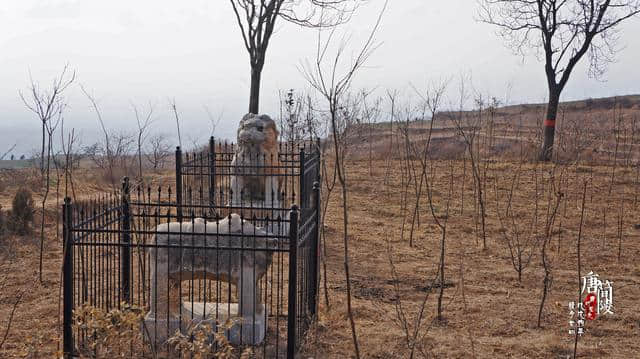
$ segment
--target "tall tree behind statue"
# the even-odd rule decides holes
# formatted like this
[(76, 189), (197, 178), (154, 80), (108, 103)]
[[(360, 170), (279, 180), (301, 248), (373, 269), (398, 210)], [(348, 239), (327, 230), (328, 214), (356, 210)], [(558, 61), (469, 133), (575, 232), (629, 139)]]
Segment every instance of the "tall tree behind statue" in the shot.
[(543, 56), (548, 89), (548, 100), (546, 117), (543, 122), (544, 130), (544, 141), (539, 158), (542, 162), (551, 160), (555, 133), (555, 123), (561, 94), (567, 83), (572, 72), (585, 54), (589, 60), (589, 76), (597, 78), (601, 77), (619, 50), (616, 46), (620, 24), (640, 12), (640, 0), (603, 0), (593, 1), (571, 0), (514, 0), (510, 1), (498, 0), (480, 0), (479, 20), (499, 27), (498, 34), (504, 39), (507, 46), (517, 54), (524, 55), (530, 51)]
[(330, 27), (347, 22), (357, 7), (364, 0), (304, 0), (300, 1), (280, 0), (229, 0), (231, 4), (241, 32), (244, 44), (250, 59), (251, 73), (249, 107), (249, 113), (258, 114), (261, 78), (262, 71), (265, 62), (266, 52), (278, 18), (300, 26), (315, 28)]

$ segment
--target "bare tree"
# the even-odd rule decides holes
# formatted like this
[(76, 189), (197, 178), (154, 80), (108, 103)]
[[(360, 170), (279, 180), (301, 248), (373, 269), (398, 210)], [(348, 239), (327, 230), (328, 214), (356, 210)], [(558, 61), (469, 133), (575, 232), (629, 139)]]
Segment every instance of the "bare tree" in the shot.
[(66, 64), (62, 71), (58, 77), (54, 79), (50, 89), (41, 89), (38, 83), (34, 81), (30, 73), (30, 81), (29, 94), (27, 98), (21, 91), (20, 96), (26, 107), (31, 111), (35, 113), (42, 125), (42, 145), (40, 157), (40, 173), (43, 178), (45, 188), (41, 204), (42, 209), (40, 231), (40, 248), (39, 271), (39, 279), (42, 283), (42, 273), (44, 242), (45, 212), (45, 205), (50, 189), (50, 181), (51, 155), (53, 148), (52, 139), (57, 126), (60, 124), (64, 110), (67, 104), (63, 95), (64, 91), (72, 84), (75, 79), (75, 72), (69, 73), (69, 66)]
[[(554, 165), (549, 171), (547, 198), (546, 211), (544, 230), (542, 238), (542, 244), (540, 248), (542, 265), (544, 270), (543, 286), (538, 314), (537, 327), (541, 328), (542, 315), (547, 297), (551, 289), (553, 278), (553, 268), (550, 256), (547, 251), (547, 246), (551, 241), (553, 234), (552, 228), (557, 217), (558, 209), (565, 194), (560, 191), (560, 184), (564, 175), (566, 168), (564, 167), (557, 169), (558, 165)], [(543, 183), (544, 181), (544, 173), (543, 175)]]
[(302, 113), (303, 109), (306, 109), (304, 101), (305, 97), (301, 94), (294, 93), (294, 89), (290, 89), (285, 93), (279, 90), (280, 114), (279, 118), (280, 126), (280, 136), (282, 141), (290, 143), (299, 142), (303, 137), (303, 133), (305, 129), (305, 123), (301, 121), (303, 115)]
[(65, 142), (64, 123), (63, 121), (61, 124), (61, 146), (64, 159), (62, 166), (65, 178), (65, 197), (69, 196), (69, 187), (71, 190), (72, 197), (75, 201), (76, 196), (73, 178), (74, 163), (76, 160), (77, 155), (74, 154), (74, 146), (80, 140), (72, 127), (71, 131), (67, 134), (67, 138)]
[(149, 148), (146, 154), (147, 161), (151, 164), (154, 170), (158, 170), (159, 168), (163, 168), (166, 160), (171, 154), (171, 147), (168, 143), (166, 135), (160, 134), (155, 134), (150, 137), (149, 142)]
[(544, 142), (539, 158), (545, 161), (551, 160), (555, 133), (555, 122), (558, 109), (560, 96), (577, 64), (586, 54), (589, 60), (589, 75), (597, 78), (605, 73), (608, 63), (612, 62), (619, 49), (616, 45), (621, 23), (640, 12), (640, 0), (600, 0), (594, 1), (572, 0), (480, 0), (480, 21), (498, 26), (499, 34), (513, 51), (519, 54), (524, 54), (531, 50), (543, 57), (548, 89), (548, 100), (546, 117), (544, 121)]
[(328, 27), (346, 22), (357, 6), (359, 0), (304, 0), (300, 1), (280, 0), (229, 0), (237, 20), (242, 36), (245, 47), (249, 55), (251, 70), (251, 75), (249, 105), (249, 112), (258, 114), (259, 108), (259, 102), (261, 75), (265, 62), (266, 52), (278, 18), (305, 27)]
[(96, 166), (105, 171), (108, 180), (114, 190), (116, 189), (120, 179), (116, 170), (121, 169), (126, 175), (130, 168), (129, 160), (135, 140), (132, 135), (124, 132), (116, 132), (107, 130), (100, 109), (96, 100), (81, 84), (80, 86), (82, 91), (89, 100), (98, 120), (102, 130), (104, 138), (104, 142), (98, 142), (86, 148), (84, 153), (93, 161)]
[(176, 104), (175, 99), (171, 99), (169, 103), (170, 108), (175, 118), (176, 122), (178, 139), (179, 146), (181, 146), (182, 148), (181, 133), (181, 128), (179, 115)]
[(385, 178), (385, 185), (390, 177), (391, 164), (392, 160), (392, 154), (394, 147), (394, 141), (393, 143), (394, 135), (394, 128), (393, 126), (397, 111), (396, 109), (396, 105), (398, 94), (398, 90), (387, 90), (386, 93), (390, 103), (390, 109), (389, 118), (390, 122), (389, 129), (389, 143), (388, 152), (386, 156), (386, 161), (385, 166), (386, 170), (384, 178)]
[[(279, 91), (280, 107), (279, 121), (280, 125), (280, 140), (287, 143), (300, 143), (308, 139), (315, 140), (320, 137), (322, 132), (320, 120), (316, 114), (318, 112), (315, 106), (311, 95), (303, 92), (298, 92), (293, 89), (286, 91)], [(318, 142), (317, 146), (321, 146)]]
[(47, 136), (47, 143), (46, 160), (44, 172), (45, 189), (41, 204), (41, 210), (40, 237), (39, 275), (39, 279), (41, 283), (42, 281), (43, 261), (45, 220), (45, 205), (49, 195), (51, 182), (50, 178), (51, 170), (51, 154), (53, 150), (53, 136), (57, 127), (62, 121), (62, 113), (67, 104), (63, 102), (61, 106), (60, 106), (54, 122), (53, 119), (49, 119), (45, 124), (45, 128)]
[(208, 107), (209, 106), (203, 105), (204, 109), (207, 114), (211, 127), (211, 132), (210, 136), (215, 136), (216, 130), (216, 129), (220, 123), (224, 115), (224, 109), (220, 110), (218, 114), (217, 118), (215, 118)]
[(139, 175), (139, 179), (142, 179), (142, 171), (143, 167), (142, 160), (142, 150), (145, 141), (147, 137), (147, 131), (153, 121), (152, 117), (153, 113), (153, 106), (150, 102), (149, 105), (148, 110), (144, 118), (141, 118), (140, 114), (136, 105), (132, 103), (133, 110), (135, 114), (138, 130), (136, 138), (137, 138), (137, 154)]
[(478, 215), (480, 218), (481, 230), (483, 245), (483, 250), (487, 249), (486, 219), (485, 196), (486, 167), (484, 167), (484, 175), (479, 141), (478, 139), (484, 114), (484, 100), (480, 94), (476, 94), (475, 103), (477, 107), (475, 111), (469, 113), (465, 113), (464, 108), (469, 95), (465, 82), (471, 80), (461, 75), (459, 87), (458, 109), (450, 116), (458, 135), (465, 145), (466, 151), (469, 157), (473, 181), (476, 207), (474, 212), (476, 229), (476, 234), (479, 233), (478, 228)]
[(523, 228), (528, 223), (525, 223), (523, 214), (515, 211), (513, 207), (515, 192), (520, 190), (519, 186), (521, 181), (522, 168), (525, 161), (523, 157), (514, 172), (509, 188), (505, 207), (502, 213), (500, 206), (498, 184), (499, 180), (497, 175), (494, 183), (496, 199), (496, 213), (499, 220), (500, 228), (500, 232), (508, 248), (512, 265), (517, 274), (518, 283), (521, 283), (523, 271), (528, 267), (532, 260), (537, 243), (536, 225), (538, 218), (538, 194), (537, 167), (534, 167), (535, 187), (535, 194), (534, 207), (527, 229)]
[(46, 127), (50, 121), (61, 113), (66, 105), (63, 95), (64, 91), (75, 81), (75, 71), (70, 73), (69, 65), (66, 64), (58, 77), (54, 79), (50, 89), (42, 89), (38, 83), (34, 81), (29, 72), (30, 82), (27, 96), (21, 90), (19, 94), (24, 104), (30, 111), (34, 112), (41, 123), (42, 135), (41, 142), (40, 169), (41, 175), (45, 176), (45, 169), (46, 133)]
[[(420, 167), (419, 176), (418, 176), (412, 161), (409, 162), (414, 179), (415, 195), (416, 198), (411, 223), (409, 242), (410, 246), (413, 246), (413, 239), (416, 222), (420, 225), (419, 217), (420, 211), (420, 204), (423, 193), (424, 183), (429, 181), (427, 175), (430, 171), (430, 161), (429, 157), (431, 149), (432, 136), (437, 113), (440, 109), (445, 92), (448, 85), (448, 81), (444, 80), (437, 83), (431, 83), (423, 94), (412, 86), (415, 91), (423, 102), (418, 118), (422, 121), (424, 121), (427, 110), (430, 116), (429, 127), (426, 136), (424, 134), (420, 139), (418, 146), (410, 137), (410, 133), (408, 119), (404, 130), (406, 147), (407, 158), (418, 158)], [(429, 184), (427, 183), (427, 189), (430, 190)], [(438, 222), (436, 218), (433, 219)]]
[(447, 225), (449, 217), (450, 204), (453, 193), (453, 180), (454, 178), (453, 163), (452, 161), (449, 162), (450, 176), (449, 187), (446, 199), (445, 211), (439, 215), (436, 212), (433, 202), (433, 184), (430, 184), (429, 180), (426, 181), (427, 185), (427, 189), (430, 211), (435, 222), (441, 231), (441, 244), (439, 274), (439, 283), (440, 289), (437, 304), (437, 318), (439, 321), (443, 321), (442, 312), (442, 302), (445, 286), (445, 249)]
[(356, 358), (360, 358), (360, 353), (351, 301), (351, 287), (349, 267), (349, 239), (348, 192), (345, 158), (346, 149), (351, 121), (353, 121), (352, 112), (348, 112), (349, 96), (349, 90), (355, 75), (364, 65), (378, 46), (375, 40), (375, 35), (379, 27), (388, 2), (386, 0), (373, 27), (360, 50), (351, 61), (344, 73), (340, 73), (338, 67), (341, 62), (346, 46), (346, 40), (341, 41), (334, 58), (328, 59), (328, 49), (337, 28), (332, 28), (328, 36), (323, 40), (321, 28), (318, 32), (318, 38), (315, 61), (313, 65), (308, 62), (302, 67), (301, 71), (308, 82), (320, 95), (326, 102), (330, 126), (330, 135), (333, 142), (334, 160), (338, 182), (341, 188), (342, 230), (344, 249), (344, 264), (347, 293), (347, 314), (349, 319)]
[[(396, 320), (397, 324), (403, 332), (407, 348), (410, 349), (409, 358), (413, 359), (417, 348), (421, 344), (419, 339), (427, 334), (429, 327), (420, 337), (423, 322), (425, 315), (425, 309), (431, 290), (426, 290), (412, 323), (409, 318), (407, 307), (403, 302), (402, 292), (400, 287), (401, 279), (397, 272), (396, 266), (393, 260), (393, 249), (390, 241), (387, 237), (387, 249), (388, 257), (394, 290), (397, 298), (394, 302), (394, 307), (396, 314)], [(427, 281), (434, 284), (440, 271), (437, 270), (433, 278)]]
[(368, 143), (368, 153), (369, 175), (373, 176), (373, 168), (372, 164), (373, 158), (373, 140), (374, 138), (373, 133), (381, 113), (382, 100), (381, 96), (376, 98), (370, 104), (367, 100), (370, 93), (364, 90), (361, 92), (363, 107), (363, 120), (364, 124), (368, 130), (364, 137)]
[[(581, 272), (581, 242), (583, 229), (585, 209), (586, 205), (586, 197), (588, 181), (586, 179), (583, 183), (582, 200), (580, 208), (581, 215), (580, 216), (580, 221), (577, 240), (576, 242), (577, 256), (577, 274), (578, 292), (577, 303), (582, 303), (582, 292), (581, 283), (582, 279)], [(579, 335), (578, 331), (576, 330), (574, 339), (574, 343), (573, 358), (575, 359), (577, 354), (578, 339)]]

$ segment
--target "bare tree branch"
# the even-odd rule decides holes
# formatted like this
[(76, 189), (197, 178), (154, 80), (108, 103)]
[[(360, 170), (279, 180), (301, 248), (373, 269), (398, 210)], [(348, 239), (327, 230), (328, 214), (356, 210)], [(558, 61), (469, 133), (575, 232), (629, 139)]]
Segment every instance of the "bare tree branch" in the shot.
[(44, 175), (45, 169), (45, 165), (46, 135), (48, 123), (56, 116), (61, 113), (66, 105), (63, 95), (64, 91), (75, 81), (76, 74), (74, 70), (70, 75), (69, 73), (70, 69), (68, 64), (66, 64), (58, 77), (54, 78), (50, 90), (41, 89), (40, 85), (33, 79), (30, 70), (29, 73), (30, 83), (27, 96), (20, 90), (19, 95), (26, 107), (36, 115), (41, 123), (41, 130), (42, 128), (40, 167), (41, 175)]
[[(334, 164), (341, 189), (342, 213), (342, 231), (344, 251), (344, 266), (347, 291), (347, 313), (349, 320), (356, 359), (360, 357), (360, 353), (355, 322), (352, 310), (351, 299), (351, 287), (349, 265), (349, 236), (348, 189), (346, 173), (345, 154), (347, 150), (349, 130), (357, 116), (354, 111), (350, 111), (350, 105), (357, 105), (358, 99), (350, 99), (348, 92), (353, 79), (357, 71), (361, 69), (366, 61), (376, 49), (375, 36), (388, 3), (386, 0), (369, 35), (354, 59), (347, 67), (343, 75), (338, 75), (338, 68), (341, 64), (341, 56), (346, 47), (346, 41), (342, 41), (338, 46), (334, 59), (329, 61), (326, 67), (324, 67), (326, 51), (336, 28), (331, 31), (326, 43), (317, 45), (317, 49), (325, 49), (316, 53), (315, 66), (311, 66), (308, 61), (300, 70), (311, 86), (315, 89), (326, 102), (334, 150)], [(319, 43), (322, 38), (320, 33), (318, 39)]]
[(251, 70), (249, 113), (259, 113), (259, 104), (261, 73), (265, 62), (266, 52), (275, 28), (278, 18), (305, 27), (319, 28), (334, 27), (349, 21), (353, 13), (364, 0), (229, 0), (241, 33), (244, 45), (249, 55)]
[(0, 160), (2, 160), (10, 153), (14, 150), (17, 145), (18, 144), (15, 144), (11, 146), (6, 152), (1, 155), (0, 156)]
[(15, 302), (14, 303), (9, 317), (7, 322), (7, 326), (4, 333), (2, 341), (0, 341), (0, 350), (1, 350), (8, 337), (12, 323), (15, 312), (24, 294), (24, 291), (21, 291), (16, 298)]

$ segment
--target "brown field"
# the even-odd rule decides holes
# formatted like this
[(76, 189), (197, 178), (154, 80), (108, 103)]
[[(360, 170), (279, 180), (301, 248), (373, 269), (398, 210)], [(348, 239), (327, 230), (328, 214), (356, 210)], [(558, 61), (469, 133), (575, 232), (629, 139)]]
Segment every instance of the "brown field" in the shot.
[[(576, 244), (582, 181), (590, 176), (583, 167), (573, 167), (568, 173), (567, 209), (561, 204), (562, 230), (557, 221), (550, 247), (553, 266), (553, 285), (545, 307), (541, 329), (535, 328), (544, 272), (537, 252), (524, 273), (520, 285), (511, 264), (507, 246), (499, 234), (500, 225), (495, 215), (495, 200), (488, 201), (487, 250), (483, 251), (481, 242), (475, 235), (472, 186), (467, 168), (464, 213), (461, 206), (461, 180), (456, 180), (446, 241), (444, 323), (435, 320), (437, 289), (427, 290), (437, 274), (440, 245), (440, 231), (428, 213), (427, 204), (422, 203), (420, 227), (416, 230), (413, 249), (408, 246), (408, 234), (401, 240), (402, 214), (400, 205), (401, 189), (399, 176), (394, 174), (390, 187), (381, 186), (383, 161), (376, 161), (373, 176), (368, 176), (368, 166), (353, 164), (351, 173), (350, 245), (353, 300), (361, 349), (366, 357), (379, 358), (407, 357), (406, 337), (397, 320), (396, 305), (401, 301), (412, 329), (420, 303), (428, 293), (420, 339), (425, 357), (483, 357), (560, 358), (572, 353), (573, 339), (568, 333), (568, 302), (576, 300), (578, 290)], [(621, 262), (617, 261), (617, 215), (609, 214), (604, 248), (602, 226), (610, 169), (599, 167), (594, 169), (593, 182), (589, 185), (582, 244), (582, 274), (591, 270), (614, 282), (615, 315), (587, 323), (587, 334), (579, 340), (580, 357), (602, 357), (631, 358), (640, 355), (640, 343), (636, 340), (640, 330), (640, 315), (636, 309), (640, 293), (640, 266), (636, 260), (640, 253), (639, 232), (634, 227), (638, 212), (634, 204), (634, 189), (629, 172), (621, 171), (614, 191), (616, 200), (625, 197), (622, 252)], [(345, 285), (339, 229), (338, 194), (334, 194), (328, 217), (327, 263), (330, 310), (323, 300), (320, 320), (310, 343), (308, 353), (320, 357), (348, 357), (352, 352), (351, 337), (346, 312)], [(489, 183), (499, 178), (499, 189), (504, 192), (509, 186), (509, 178), (517, 165), (509, 163), (497, 163), (490, 168)], [(516, 210), (531, 214), (534, 188), (533, 177), (529, 175), (514, 204)], [(398, 292), (393, 288), (387, 239), (391, 246), (400, 281)], [(439, 162), (437, 183), (447, 187), (448, 163)], [(462, 177), (462, 162), (454, 162), (456, 178)], [(488, 198), (495, 196), (490, 184)], [(530, 215), (523, 215), (523, 222), (530, 221)], [(526, 165), (530, 175), (533, 165)], [(437, 208), (443, 203), (435, 198)], [(546, 202), (539, 209), (546, 212)]]
[[(561, 205), (562, 231), (558, 227), (549, 247), (553, 263), (553, 286), (545, 307), (542, 329), (535, 328), (543, 275), (539, 255), (535, 254), (519, 285), (511, 265), (507, 247), (499, 234), (499, 223), (495, 215), (495, 200), (488, 201), (487, 250), (483, 252), (481, 241), (475, 235), (473, 192), (467, 167), (464, 213), (461, 206), (462, 162), (454, 162), (455, 181), (447, 236), (444, 303), (444, 322), (434, 321), (437, 290), (428, 289), (437, 272), (440, 233), (422, 202), (420, 226), (416, 228), (413, 249), (408, 244), (408, 233), (401, 239), (402, 216), (400, 176), (394, 170), (388, 187), (382, 185), (384, 161), (374, 161), (373, 177), (365, 163), (350, 163), (350, 244), (353, 302), (361, 350), (365, 357), (380, 358), (405, 357), (408, 353), (405, 337), (397, 319), (396, 306), (400, 300), (412, 327), (420, 303), (428, 293), (419, 344), (426, 357), (561, 357), (571, 353), (573, 339), (568, 335), (567, 302), (577, 297), (576, 251), (580, 190), (583, 179), (591, 177), (585, 166), (574, 166), (568, 170), (567, 206)], [(640, 353), (640, 345), (636, 339), (640, 328), (640, 317), (636, 306), (640, 291), (640, 268), (636, 259), (640, 254), (639, 233), (634, 227), (638, 212), (635, 200), (634, 173), (620, 168), (613, 191), (604, 248), (602, 225), (610, 175), (610, 168), (596, 167), (589, 188), (583, 242), (583, 273), (591, 269), (614, 283), (615, 315), (587, 323), (587, 334), (580, 340), (579, 353), (584, 357), (607, 357), (630, 358)], [(61, 255), (61, 244), (50, 227), (45, 254), (44, 283), (39, 284), (37, 278), (38, 249), (36, 236), (28, 238), (12, 238), (10, 248), (3, 249), (1, 268), (3, 275), (3, 299), (0, 316), (5, 322), (17, 293), (24, 292), (2, 355), (6, 357), (50, 357), (58, 350), (57, 312)], [(327, 217), (327, 264), (329, 308), (321, 291), (321, 314), (317, 325), (310, 333), (304, 353), (317, 357), (349, 357), (352, 352), (351, 338), (346, 314), (345, 289), (338, 197), (334, 192)], [(513, 206), (523, 211), (525, 223), (530, 217), (533, 194), (532, 164), (527, 164), (524, 171), (530, 171)], [(505, 191), (516, 164), (499, 163), (489, 166), (488, 183), (500, 178), (499, 191)], [(619, 198), (625, 198), (621, 262), (617, 261), (617, 205)], [(437, 183), (446, 188), (449, 168), (447, 162), (439, 162)], [(389, 260), (389, 244), (398, 274), (398, 290), (394, 289)], [(487, 195), (489, 199), (495, 196), (492, 184)], [(434, 196), (437, 207), (444, 194)], [(54, 201), (51, 205), (50, 221), (54, 219)], [(547, 203), (540, 198), (542, 214)], [(82, 191), (94, 192), (88, 184)], [(8, 197), (2, 196), (2, 204), (7, 205)]]
[[(568, 163), (555, 167), (557, 187), (551, 189), (549, 176), (555, 165), (516, 162), (492, 157), (481, 165), (485, 169), (486, 247), (484, 251), (469, 160), (436, 160), (430, 173), (434, 174), (433, 204), (436, 215), (443, 219), (449, 187), (453, 178), (447, 229), (443, 310), (444, 321), (436, 321), (436, 304), (440, 284), (437, 279), (441, 233), (432, 216), (425, 194), (419, 202), (412, 247), (409, 242), (412, 215), (415, 204), (415, 184), (407, 182), (405, 161), (394, 155), (389, 162), (381, 156), (382, 141), (374, 146), (376, 150), (370, 169), (365, 144), (355, 149), (361, 159), (348, 161), (349, 239), (352, 300), (361, 354), (367, 358), (391, 358), (408, 357), (410, 353), (403, 323), (408, 323), (407, 332), (414, 332), (420, 304), (426, 299), (415, 348), (415, 357), (464, 358), (564, 358), (573, 353), (573, 337), (568, 334), (568, 302), (577, 300), (579, 287), (576, 244), (579, 230), (583, 182), (588, 181), (582, 241), (582, 276), (591, 270), (614, 283), (614, 313), (586, 323), (586, 333), (579, 341), (578, 356), (588, 358), (632, 358), (640, 356), (640, 314), (637, 305), (640, 294), (640, 234), (637, 172), (631, 160), (611, 166)], [(0, 341), (17, 295), (22, 294), (0, 357), (15, 358), (54, 357), (60, 348), (59, 309), (62, 244), (56, 233), (57, 203), (55, 185), (46, 207), (47, 239), (45, 244), (43, 284), (38, 281), (38, 230), (32, 236), (7, 238), (0, 242)], [(354, 356), (351, 334), (346, 312), (346, 289), (340, 193), (338, 186), (331, 195), (325, 224), (327, 305), (321, 279), (319, 321), (309, 332), (303, 351), (304, 357), (341, 358)], [(521, 171), (519, 186), (515, 189), (512, 207), (524, 236), (543, 242), (545, 221), (556, 192), (563, 192), (547, 250), (552, 270), (552, 286), (544, 307), (541, 329), (536, 326), (544, 276), (539, 246), (535, 247), (531, 261), (518, 282), (497, 212), (504, 213), (506, 200), (514, 173)], [(32, 188), (37, 208), (42, 190), (28, 170), (0, 171), (0, 203), (6, 210), (19, 184)], [(77, 197), (85, 198), (105, 191), (108, 187), (95, 171), (83, 169), (76, 174)], [(149, 176), (156, 183), (171, 183), (172, 172)], [(38, 228), (41, 212), (37, 210), (34, 227)], [(604, 136), (599, 145), (610, 143), (610, 136)], [(398, 274), (394, 281), (390, 258)], [(628, 138), (629, 149), (635, 144), (634, 138)], [(537, 207), (537, 224), (531, 224)], [(399, 320), (399, 309), (407, 321)]]

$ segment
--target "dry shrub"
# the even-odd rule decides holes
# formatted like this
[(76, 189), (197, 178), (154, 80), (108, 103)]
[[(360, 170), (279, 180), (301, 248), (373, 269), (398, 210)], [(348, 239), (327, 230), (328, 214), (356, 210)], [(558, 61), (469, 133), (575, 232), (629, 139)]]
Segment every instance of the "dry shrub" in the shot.
[[(80, 358), (97, 358), (134, 357), (138, 358), (155, 357), (163, 353), (157, 353), (153, 356), (151, 345), (145, 341), (144, 310), (139, 307), (122, 302), (121, 309), (114, 309), (107, 312), (102, 309), (87, 305), (81, 307), (74, 311), (74, 330), (84, 333), (84, 347), (79, 349)], [(168, 340), (171, 353), (164, 353), (171, 356), (200, 359), (211, 358), (234, 358), (234, 348), (223, 333), (228, 330), (236, 323), (232, 320), (228, 320), (224, 325), (219, 325), (215, 332), (208, 322), (200, 322), (189, 327), (184, 334), (178, 331)], [(248, 358), (252, 356), (251, 348), (247, 348), (241, 353), (240, 358)]]
[(14, 242), (9, 238), (10, 230), (8, 217), (7, 215), (8, 211), (4, 211), (0, 204), (0, 255), (4, 255), (13, 253), (14, 247)]
[[(230, 329), (235, 324), (234, 320), (230, 319), (223, 325), (218, 325), (217, 330), (213, 330), (210, 323), (206, 322), (200, 322), (190, 327), (185, 334), (178, 332), (168, 340), (169, 345), (173, 348), (185, 358), (205, 359), (208, 358), (234, 358), (234, 348), (230, 343), (224, 334), (224, 332)], [(240, 358), (248, 358), (252, 356), (252, 352), (251, 348), (246, 348), (241, 354)]]
[(0, 169), (0, 192), (11, 191), (21, 187), (25, 187), (30, 189), (35, 192), (36, 192), (43, 187), (42, 177), (38, 169), (34, 168), (19, 168), (17, 169)]
[(9, 213), (8, 226), (11, 231), (19, 235), (23, 235), (31, 233), (31, 224), (34, 218), (34, 206), (32, 194), (28, 189), (21, 187), (16, 193), (13, 199), (11, 212)]
[(91, 357), (107, 358), (122, 357), (129, 357), (134, 354), (144, 354), (144, 348), (141, 327), (143, 320), (144, 312), (141, 308), (121, 303), (121, 309), (115, 309), (108, 312), (96, 307), (85, 305), (74, 311), (74, 330), (86, 333), (85, 348), (79, 348), (80, 357), (86, 358)]

